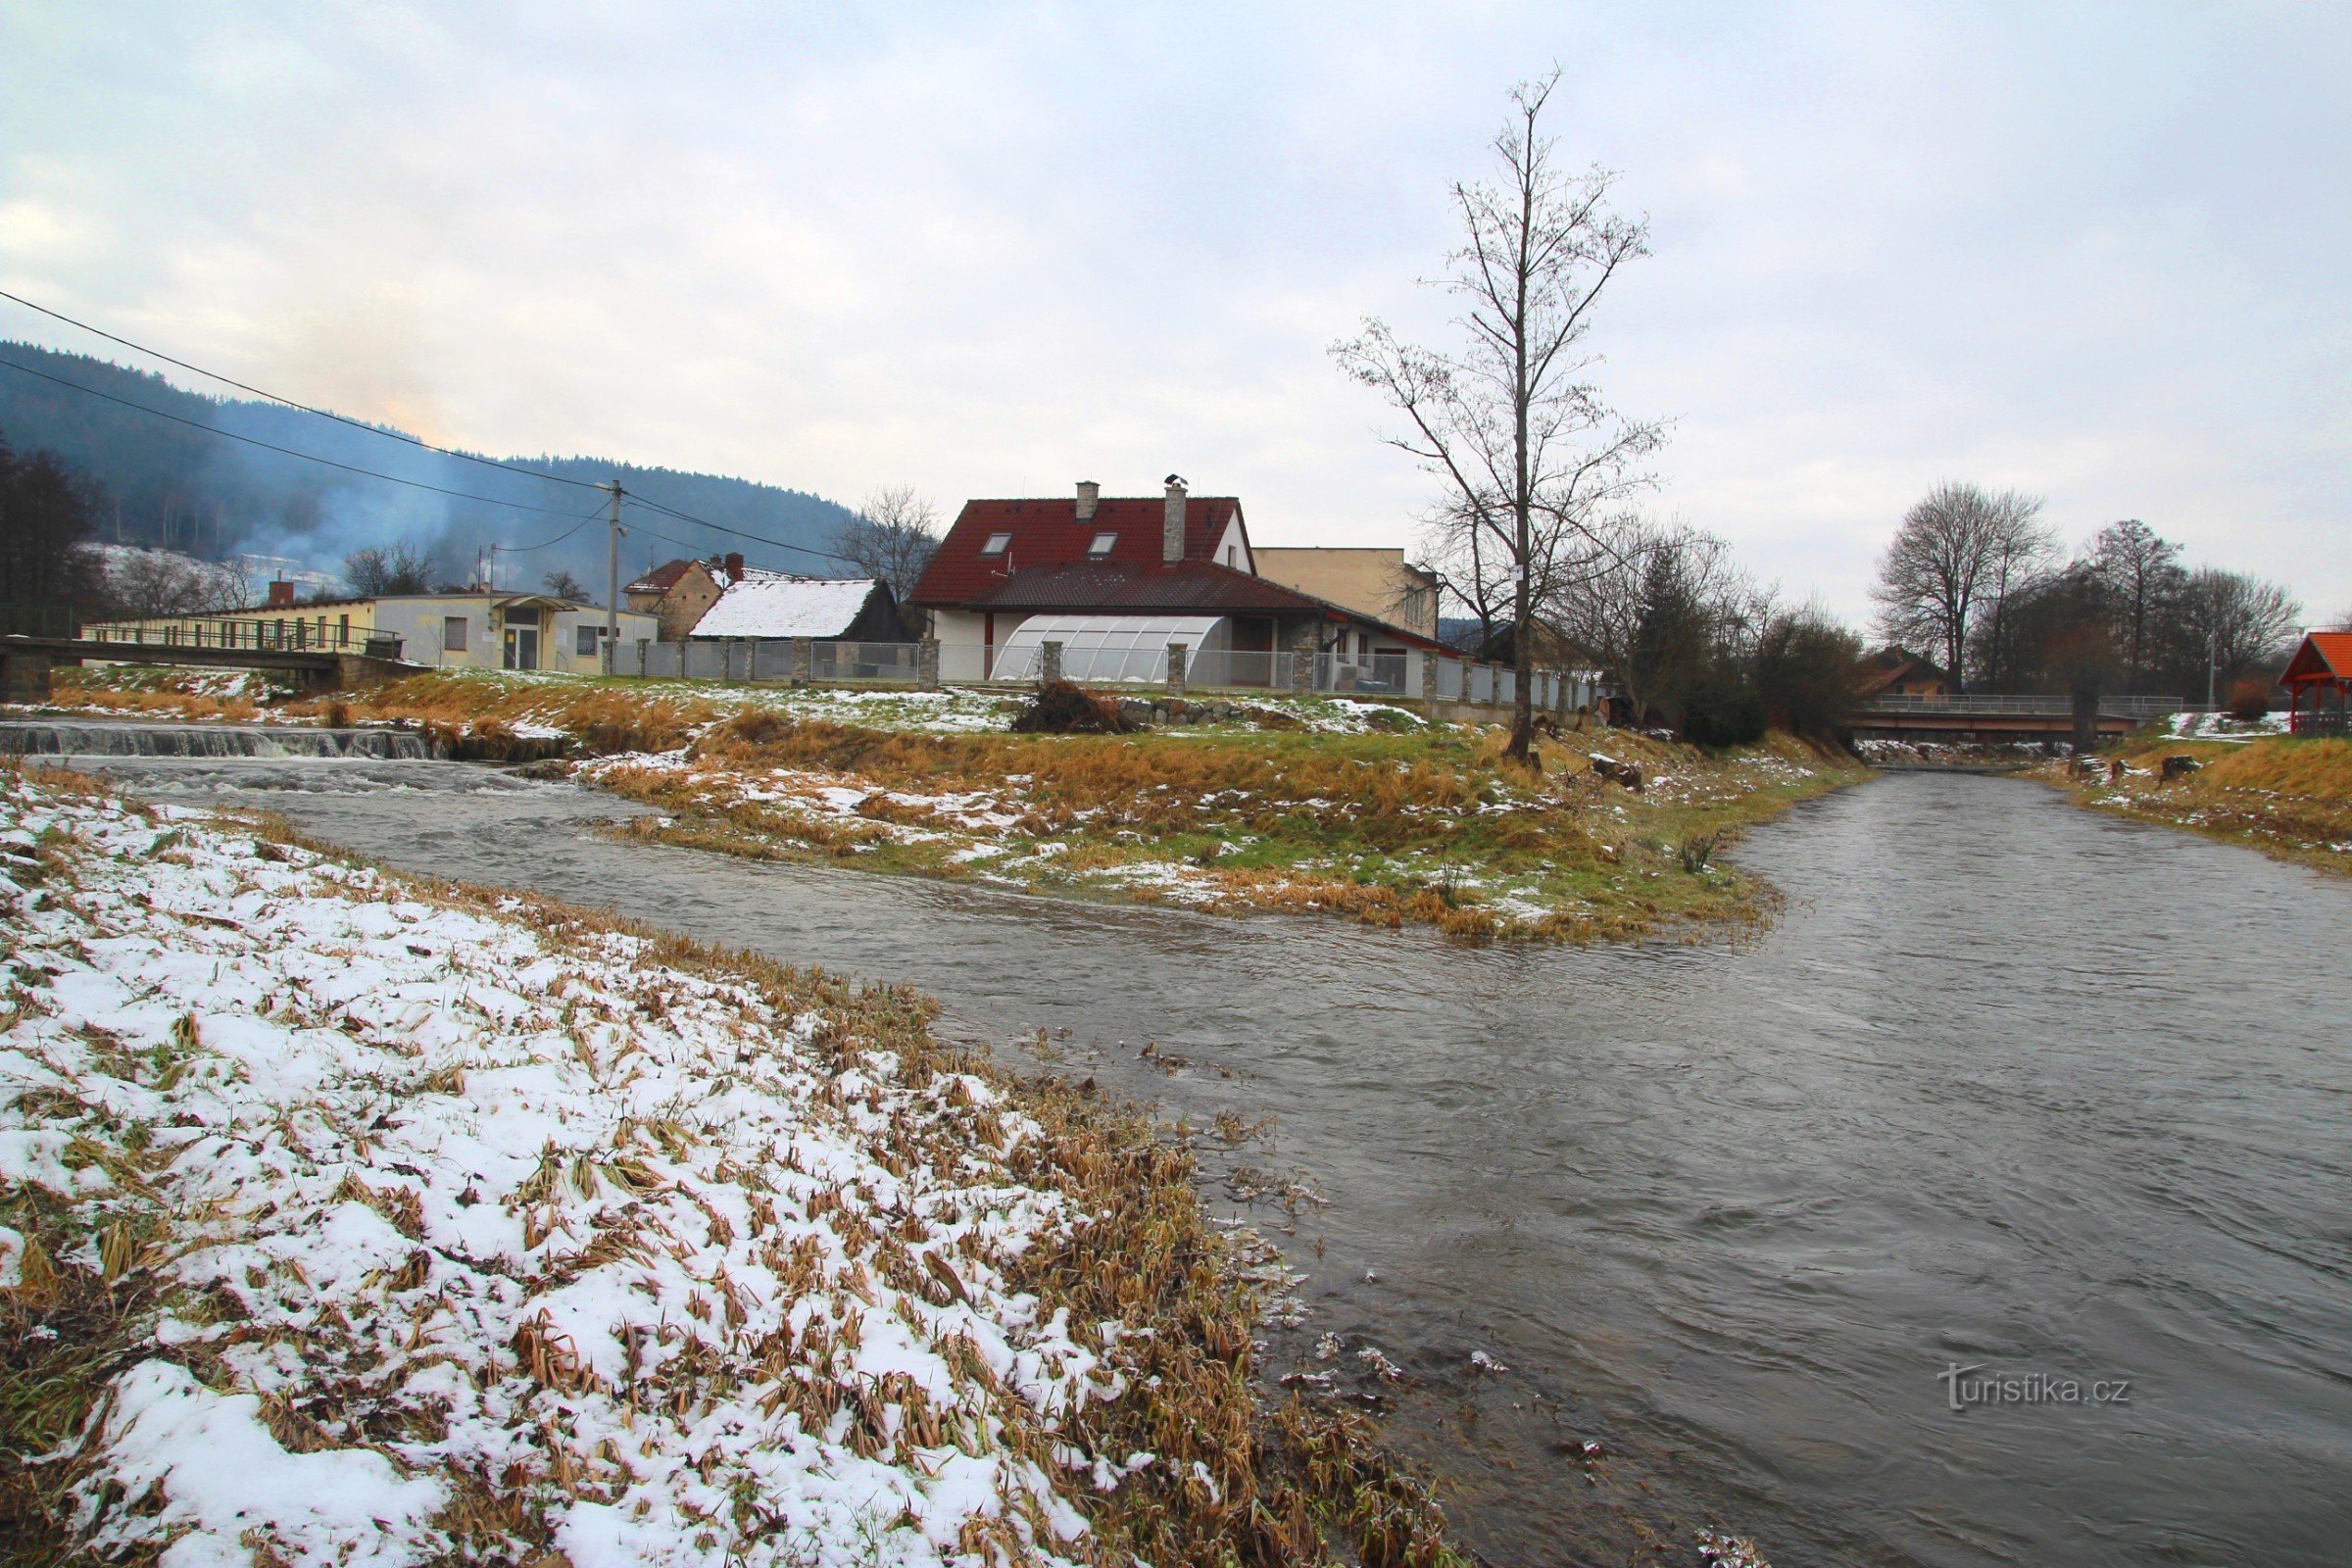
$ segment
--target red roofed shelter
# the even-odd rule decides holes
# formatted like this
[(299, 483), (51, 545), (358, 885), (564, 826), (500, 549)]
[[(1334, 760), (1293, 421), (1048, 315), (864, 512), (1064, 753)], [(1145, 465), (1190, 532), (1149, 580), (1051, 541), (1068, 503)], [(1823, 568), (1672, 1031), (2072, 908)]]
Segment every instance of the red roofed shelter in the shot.
[(2352, 693), (2352, 631), (2320, 631), (2307, 634), (2278, 680), (2290, 693), (2290, 733), (2346, 735), (2347, 699)]

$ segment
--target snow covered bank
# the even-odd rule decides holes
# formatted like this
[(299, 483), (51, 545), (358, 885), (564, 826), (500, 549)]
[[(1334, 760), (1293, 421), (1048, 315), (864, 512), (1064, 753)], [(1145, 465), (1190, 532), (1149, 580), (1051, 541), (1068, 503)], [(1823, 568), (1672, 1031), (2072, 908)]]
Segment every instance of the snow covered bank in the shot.
[(14, 1446), (32, 1447), (24, 1408), (56, 1393), (20, 1372), (80, 1337), (93, 1384), (0, 1516), (103, 1556), (158, 1552), (167, 1568), (232, 1563), (897, 1563), (1096, 1560), (1147, 1546), (1155, 1562), (1199, 1560), (1209, 1542), (1267, 1531), (1271, 1561), (1319, 1557), (1307, 1498), (1270, 1476), (1248, 1397), (1250, 1301), (1193, 1206), (1187, 1163), (1129, 1127), (1073, 1120), (1076, 1095), (1028, 1099), (932, 1045), (920, 1000), (729, 959), (532, 902), (427, 888), (193, 817), (0, 773), (0, 1308)]

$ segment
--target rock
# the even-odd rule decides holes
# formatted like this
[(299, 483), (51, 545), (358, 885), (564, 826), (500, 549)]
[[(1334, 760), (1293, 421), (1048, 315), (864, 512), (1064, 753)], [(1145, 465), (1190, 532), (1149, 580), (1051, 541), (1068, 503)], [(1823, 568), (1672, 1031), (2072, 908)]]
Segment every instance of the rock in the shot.
[(2198, 770), (2201, 764), (2192, 757), (2185, 755), (2166, 756), (2161, 761), (2161, 782), (2170, 782), (2192, 774)]

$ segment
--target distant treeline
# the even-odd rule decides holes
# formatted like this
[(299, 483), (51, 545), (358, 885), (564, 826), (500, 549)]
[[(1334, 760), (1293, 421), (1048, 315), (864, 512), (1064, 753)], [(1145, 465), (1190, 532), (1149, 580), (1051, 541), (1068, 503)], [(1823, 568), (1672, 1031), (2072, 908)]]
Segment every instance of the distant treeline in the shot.
[[(403, 543), (427, 553), (446, 576), (467, 575), (482, 546), (538, 547), (507, 564), (520, 580), (564, 568), (599, 586), (604, 581), (605, 530), (587, 525), (560, 544), (544, 545), (600, 506), (592, 492), (470, 462), (277, 405), (192, 394), (152, 373), (19, 342), (0, 342), (0, 433), (20, 456), (46, 452), (90, 484), (93, 541), (164, 547), (217, 560), (238, 550), (291, 557), (331, 571), (352, 552)], [(822, 551), (852, 514), (822, 497), (734, 478), (633, 466), (600, 459), (546, 457), (506, 460), (563, 477), (596, 483), (617, 477), (633, 495), (786, 545)], [(648, 515), (624, 551), (623, 569), (634, 575), (647, 559), (740, 549), (755, 562), (781, 569), (822, 571), (828, 563), (669, 517)], [(210, 433), (221, 431), (411, 482), (370, 478)], [(93, 391), (189, 421), (186, 425), (93, 396)], [(487, 498), (469, 501), (413, 485)]]

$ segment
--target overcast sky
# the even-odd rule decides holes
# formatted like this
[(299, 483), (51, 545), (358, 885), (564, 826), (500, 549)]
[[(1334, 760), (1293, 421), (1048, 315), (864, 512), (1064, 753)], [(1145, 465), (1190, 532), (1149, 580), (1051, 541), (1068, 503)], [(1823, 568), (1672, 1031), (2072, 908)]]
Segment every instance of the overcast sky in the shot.
[[(1564, 159), (1619, 170), (1621, 205), (1651, 220), (1653, 252), (1608, 301), (1596, 338), (1619, 405), (1676, 421), (1654, 507), (1732, 537), (1759, 574), (1861, 618), (1876, 554), (1907, 503), (1947, 476), (2040, 492), (2071, 544), (2113, 518), (2138, 515), (2205, 561), (2285, 581), (2315, 618), (2352, 607), (2352, 8), (2313, 6), (1199, 5), (680, 6), (0, 5), (0, 284), (267, 386), (483, 451), (598, 454), (743, 475), (853, 501), (880, 482), (913, 482), (951, 513), (965, 496), (1062, 493), (1078, 477), (1148, 494), (1169, 470), (1243, 501), (1260, 543), (1411, 543), (1430, 483), (1377, 441), (1383, 411), (1331, 368), (1325, 348), (1368, 312), (1439, 335), (1445, 305), (1417, 286), (1449, 247), (1446, 182), (1487, 172), (1508, 84), (1556, 61), (1566, 70), (1553, 123)], [(0, 335), (104, 350), (0, 301)]]

